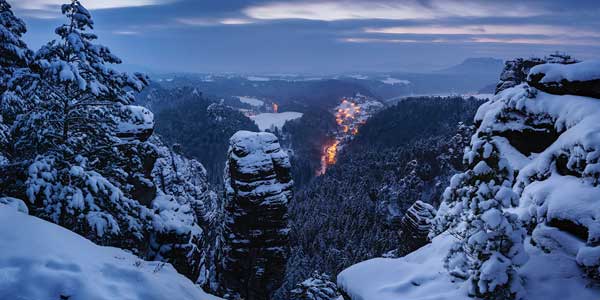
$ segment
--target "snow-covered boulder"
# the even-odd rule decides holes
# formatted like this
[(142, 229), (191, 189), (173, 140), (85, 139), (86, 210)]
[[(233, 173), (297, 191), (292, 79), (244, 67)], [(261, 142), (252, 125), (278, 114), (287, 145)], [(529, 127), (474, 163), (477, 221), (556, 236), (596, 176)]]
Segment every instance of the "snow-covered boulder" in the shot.
[(117, 124), (117, 136), (122, 139), (128, 141), (136, 140), (145, 141), (151, 136), (154, 130), (154, 116), (152, 112), (146, 108), (139, 106), (129, 105), (123, 107), (122, 113), (125, 117)]
[(84, 238), (64, 228), (31, 216), (17, 212), (6, 206), (0, 205), (0, 271), (0, 299), (28, 299), (45, 300), (68, 299), (93, 299), (102, 300), (125, 299), (137, 300), (160, 299), (218, 300), (218, 298), (205, 293), (191, 281), (178, 273), (169, 263), (144, 261), (128, 252), (117, 248), (99, 246)]
[(239, 296), (247, 300), (270, 299), (271, 294), (281, 285), (286, 265), (289, 244), (288, 203), (292, 198), (292, 187), (293, 183), (290, 172), (291, 165), (287, 153), (282, 149), (274, 134), (239, 131), (231, 137), (224, 177), (226, 198), (224, 202), (224, 224), (221, 236), (219, 274), (220, 290), (222, 294), (232, 298)]
[(548, 64), (538, 65), (534, 67), (529, 71), (528, 80), (529, 85), (551, 94), (566, 95), (566, 94), (584, 96), (596, 98), (600, 98), (600, 60), (592, 60), (578, 63), (565, 65), (561, 64)]

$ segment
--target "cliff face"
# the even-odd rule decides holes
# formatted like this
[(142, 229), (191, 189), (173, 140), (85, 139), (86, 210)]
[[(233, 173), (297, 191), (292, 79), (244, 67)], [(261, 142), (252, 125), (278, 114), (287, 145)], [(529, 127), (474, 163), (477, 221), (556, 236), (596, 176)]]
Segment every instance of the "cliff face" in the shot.
[(152, 183), (156, 190), (156, 195), (150, 204), (154, 212), (153, 221), (153, 229), (150, 239), (149, 259), (157, 260), (170, 262), (178, 272), (195, 281), (204, 282), (207, 274), (210, 246), (209, 241), (213, 240), (213, 215), (216, 204), (216, 194), (209, 190), (204, 167), (198, 161), (182, 157), (177, 144), (171, 150), (161, 142), (158, 138), (153, 136), (150, 141), (158, 153), (158, 158), (153, 165), (151, 172)]
[(241, 131), (231, 136), (224, 178), (225, 189), (224, 212), (224, 225), (219, 242), (220, 262), (218, 267), (220, 291), (225, 297), (232, 298), (239, 297), (250, 300), (257, 299), (269, 299), (271, 294), (281, 285), (288, 254), (289, 232), (287, 206), (293, 195), (292, 189), (293, 183), (290, 174), (291, 167), (288, 156), (281, 148), (276, 137), (269, 133), (258, 133)]

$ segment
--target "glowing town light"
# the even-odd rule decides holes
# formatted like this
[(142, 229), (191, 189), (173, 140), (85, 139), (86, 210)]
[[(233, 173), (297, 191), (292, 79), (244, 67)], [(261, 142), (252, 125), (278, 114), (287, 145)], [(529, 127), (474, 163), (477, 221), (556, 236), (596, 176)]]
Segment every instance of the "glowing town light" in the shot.
[(336, 160), (337, 148), (340, 142), (336, 140), (333, 144), (326, 148), (326, 162), (328, 165), (332, 165), (335, 164)]

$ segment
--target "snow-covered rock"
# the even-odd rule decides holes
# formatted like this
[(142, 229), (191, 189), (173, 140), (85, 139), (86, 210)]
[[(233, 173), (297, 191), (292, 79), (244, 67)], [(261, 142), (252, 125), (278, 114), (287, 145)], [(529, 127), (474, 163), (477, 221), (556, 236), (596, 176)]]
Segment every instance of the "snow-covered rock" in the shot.
[(534, 67), (529, 71), (528, 80), (529, 85), (549, 93), (561, 95), (568, 94), (600, 98), (600, 60), (591, 60), (572, 64), (549, 64), (538, 65)]
[(151, 136), (154, 130), (154, 114), (149, 110), (140, 106), (129, 105), (123, 107), (123, 112), (127, 117), (126, 119), (118, 123), (117, 130), (117, 136), (122, 139), (128, 141), (134, 140), (145, 141)]
[[(466, 299), (470, 296), (498, 299), (594, 299), (600, 298), (600, 289), (597, 284), (600, 277), (600, 166), (600, 99), (570, 95), (555, 95), (543, 92), (524, 83), (511, 87), (507, 87), (480, 108), (475, 118), (477, 129), (463, 157), (469, 168), (466, 172), (455, 175), (443, 195), (443, 201), (434, 220), (431, 236), (434, 242), (400, 259), (375, 259), (351, 267), (338, 275), (338, 284), (353, 300), (418, 299)], [(554, 65), (548, 68), (568, 69), (575, 74), (588, 74), (580, 79), (584, 81), (595, 76), (592, 72), (571, 70), (587, 64)], [(549, 60), (553, 63), (565, 63), (565, 59)], [(520, 78), (525, 73), (520, 65)]]
[(239, 131), (231, 137), (224, 178), (226, 199), (224, 201), (224, 221), (219, 248), (221, 260), (218, 267), (220, 291), (223, 295), (233, 298), (237, 295), (249, 300), (270, 299), (270, 295), (281, 285), (287, 261), (289, 241), (289, 231), (287, 207), (293, 196), (292, 189), (293, 183), (290, 172), (291, 165), (287, 154), (281, 148), (277, 139), (273, 134)]
[(418, 200), (407, 210), (401, 221), (399, 236), (400, 242), (399, 249), (401, 249), (399, 255), (404, 255), (414, 251), (426, 244), (428, 241), (428, 235), (431, 228), (431, 222), (435, 215), (435, 210), (431, 205)]
[(153, 221), (154, 230), (151, 246), (153, 258), (157, 260), (167, 261), (174, 265), (177, 270), (189, 278), (196, 279), (202, 284), (206, 283), (207, 274), (211, 261), (209, 260), (211, 248), (209, 242), (214, 240), (214, 215), (216, 208), (216, 194), (209, 189), (206, 177), (206, 170), (198, 161), (182, 156), (178, 145), (174, 145), (172, 150), (167, 147), (156, 137), (152, 137), (150, 141), (156, 146), (160, 155), (152, 168), (152, 179), (158, 190), (158, 196), (150, 203), (155, 214)]
[(28, 299), (45, 300), (68, 299), (95, 299), (99, 300), (128, 299), (135, 300), (162, 299), (217, 300), (218, 298), (205, 293), (191, 281), (178, 273), (169, 263), (145, 261), (121, 249), (96, 245), (87, 239), (59, 226), (25, 214), (17, 212), (6, 206), (0, 205), (0, 290), (0, 299)]
[(500, 80), (496, 87), (496, 94), (504, 90), (518, 85), (527, 81), (528, 75), (531, 69), (536, 66), (542, 64), (570, 64), (578, 62), (567, 55), (557, 53), (541, 58), (533, 57), (525, 59), (523, 58), (519, 58), (505, 62), (505, 67), (500, 76)]

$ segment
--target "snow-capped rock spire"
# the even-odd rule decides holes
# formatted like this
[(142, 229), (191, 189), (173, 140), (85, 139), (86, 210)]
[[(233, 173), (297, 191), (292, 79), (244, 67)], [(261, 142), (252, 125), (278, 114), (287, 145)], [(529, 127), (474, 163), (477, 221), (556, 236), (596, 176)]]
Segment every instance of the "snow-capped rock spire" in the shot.
[(238, 296), (248, 300), (267, 299), (281, 284), (285, 270), (288, 253), (288, 234), (289, 230), (287, 209), (288, 203), (292, 198), (292, 189), (293, 183), (290, 173), (291, 165), (287, 154), (281, 148), (277, 139), (272, 133), (240, 131), (231, 137), (225, 171), (224, 227), (220, 239), (220, 256), (219, 273), (220, 293), (232, 297)]

